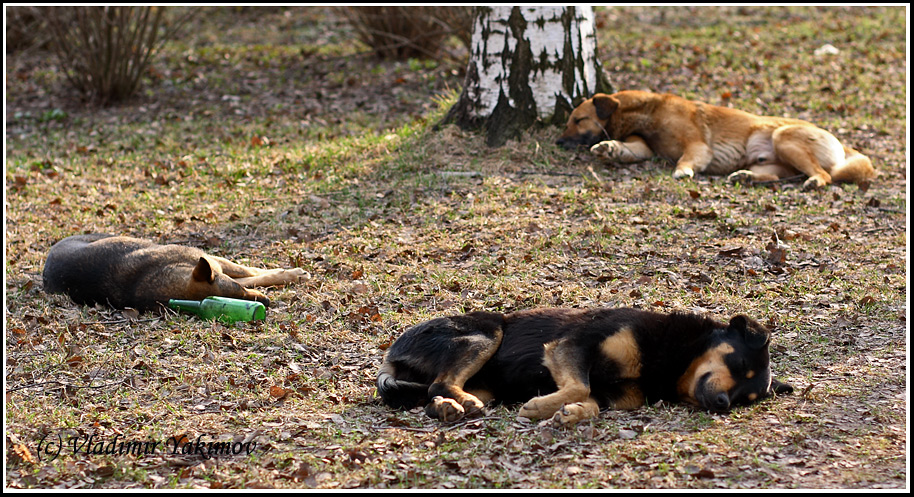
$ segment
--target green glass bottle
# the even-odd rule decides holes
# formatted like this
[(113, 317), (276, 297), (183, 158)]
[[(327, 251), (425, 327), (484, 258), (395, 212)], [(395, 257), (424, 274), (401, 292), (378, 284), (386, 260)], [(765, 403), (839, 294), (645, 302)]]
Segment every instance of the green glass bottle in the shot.
[(265, 320), (266, 313), (264, 304), (254, 301), (215, 296), (211, 296), (199, 301), (170, 299), (168, 306), (176, 310), (191, 312), (203, 319), (215, 319), (227, 323), (233, 323), (239, 321)]

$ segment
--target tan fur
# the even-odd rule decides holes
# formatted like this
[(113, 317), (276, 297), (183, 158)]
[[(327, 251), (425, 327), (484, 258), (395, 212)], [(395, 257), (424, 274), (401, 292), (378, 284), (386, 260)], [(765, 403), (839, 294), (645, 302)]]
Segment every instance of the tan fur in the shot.
[(566, 404), (556, 411), (552, 419), (555, 424), (559, 426), (566, 426), (575, 424), (583, 420), (596, 417), (599, 413), (599, 406), (596, 400), (589, 398), (584, 401)]
[(731, 181), (764, 181), (789, 177), (801, 173), (808, 176), (803, 188), (818, 188), (836, 181), (864, 184), (876, 176), (870, 158), (840, 143), (832, 134), (808, 122), (796, 119), (754, 115), (743, 111), (687, 100), (674, 95), (635, 91), (623, 91), (610, 95), (598, 94), (579, 105), (572, 113), (558, 143), (589, 143), (600, 140), (590, 148), (594, 154), (611, 162), (632, 163), (658, 156), (677, 162), (673, 175), (677, 178), (690, 177), (697, 173), (728, 174)]
[(792, 391), (794, 387), (771, 378), (769, 356), (770, 330), (744, 315), (735, 315), (726, 323), (690, 313), (663, 314), (629, 308), (585, 309), (549, 308), (524, 310), (506, 314), (484, 311), (435, 318), (412, 326), (387, 349), (376, 382), (379, 396), (387, 406), (403, 409), (424, 405), (427, 416), (444, 421), (455, 421), (483, 407), (484, 402), (524, 403), (518, 413), (521, 417), (549, 420), (560, 426), (598, 416), (601, 408), (634, 409), (659, 401), (688, 402), (711, 412), (724, 413), (737, 405)]
[(698, 380), (707, 373), (711, 373), (708, 382), (715, 386), (715, 390), (726, 391), (732, 388), (736, 383), (724, 361), (724, 356), (733, 352), (735, 348), (725, 343), (706, 352), (692, 362), (690, 366), (677, 382), (677, 389), (681, 400), (698, 405), (695, 395)]
[(604, 340), (600, 347), (604, 356), (613, 360), (621, 367), (621, 377), (626, 378), (638, 378), (641, 373), (641, 362), (640, 349), (635, 340), (633, 332), (630, 328), (625, 328), (617, 332)]
[(49, 252), (43, 272), (44, 290), (50, 293), (65, 293), (78, 303), (87, 305), (104, 304), (117, 308), (131, 307), (141, 311), (162, 310), (169, 299), (200, 300), (209, 296), (217, 296), (253, 300), (269, 305), (269, 299), (262, 293), (249, 287), (284, 285), (300, 281), (306, 275), (301, 268), (283, 269), (260, 269), (237, 264), (224, 258), (210, 255), (197, 248), (178, 245), (159, 245), (147, 240), (103, 234), (73, 235), (55, 244)]
[(621, 397), (613, 402), (611, 408), (618, 409), (630, 410), (642, 407), (645, 403), (645, 399), (644, 395), (638, 386), (633, 384), (626, 388), (625, 394)]
[(590, 394), (590, 389), (575, 369), (578, 364), (577, 356), (564, 348), (561, 341), (545, 344), (543, 363), (550, 372), (558, 388), (556, 392), (546, 395), (533, 398), (522, 406), (518, 416), (534, 419), (538, 419), (551, 417), (565, 404), (587, 401)]
[[(492, 394), (487, 391), (466, 392), (463, 388), (467, 380), (478, 372), (494, 355), (501, 343), (502, 337), (502, 330), (495, 330), (495, 337), (488, 348), (477, 355), (466, 357), (467, 361), (453, 369), (444, 372), (435, 379), (434, 384), (440, 384), (454, 399), (443, 398), (439, 395), (432, 399), (433, 408), (438, 414), (438, 418), (447, 421), (452, 421), (460, 419), (465, 416), (469, 416), (481, 413), (486, 402), (492, 400)], [(479, 397), (473, 393), (480, 394), (483, 398)]]

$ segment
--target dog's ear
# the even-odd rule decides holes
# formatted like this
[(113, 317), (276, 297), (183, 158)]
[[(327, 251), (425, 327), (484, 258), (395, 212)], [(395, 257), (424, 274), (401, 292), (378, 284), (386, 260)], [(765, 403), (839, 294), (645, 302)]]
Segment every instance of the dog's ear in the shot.
[(784, 383), (772, 378), (771, 387), (771, 391), (776, 394), (788, 394), (792, 393), (794, 389), (793, 386), (786, 383)]
[(606, 121), (618, 107), (619, 103), (617, 99), (609, 95), (599, 93), (594, 96), (592, 100), (595, 107), (597, 119)]
[(747, 346), (753, 350), (759, 350), (768, 345), (770, 338), (770, 331), (766, 328), (755, 321), (743, 315), (738, 315), (733, 317), (730, 321), (728, 329), (742, 335)]
[(215, 272), (211, 266), (208, 259), (204, 257), (200, 257), (200, 258), (192, 273), (192, 279), (196, 281), (207, 283), (212, 283), (215, 279)]

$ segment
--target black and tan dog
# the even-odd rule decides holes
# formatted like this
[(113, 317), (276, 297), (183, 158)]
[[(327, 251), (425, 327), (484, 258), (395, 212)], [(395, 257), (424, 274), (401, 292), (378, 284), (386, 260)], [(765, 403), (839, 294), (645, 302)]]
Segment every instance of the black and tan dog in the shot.
[(479, 312), (433, 319), (410, 328), (389, 347), (376, 380), (380, 398), (391, 407), (410, 408), (425, 404), (428, 416), (450, 422), (482, 411), (484, 404), (492, 400), (508, 403), (525, 402), (518, 415), (532, 419), (551, 418), (558, 424), (571, 424), (597, 415), (600, 408), (632, 409), (657, 400), (688, 403), (715, 412), (726, 412), (734, 405), (746, 404), (779, 393), (790, 393), (793, 388), (772, 378), (769, 363), (769, 330), (750, 318), (738, 315), (725, 324), (701, 316), (683, 313), (663, 314), (627, 308), (603, 309), (574, 309), (552, 308), (508, 313)]
[(43, 271), (43, 283), (45, 291), (51, 293), (66, 293), (75, 302), (83, 305), (106, 304), (118, 309), (129, 307), (142, 311), (157, 310), (171, 299), (200, 300), (208, 296), (219, 296), (258, 301), (269, 307), (270, 301), (264, 294), (248, 287), (283, 285), (300, 281), (305, 273), (301, 268), (267, 270), (243, 266), (219, 257), (209, 255), (197, 248), (175, 245), (159, 245), (147, 240), (106, 234), (88, 234), (68, 237), (58, 242), (50, 249)]
[(692, 101), (670, 94), (660, 94), (641, 91), (622, 91), (611, 95), (598, 94), (579, 105), (570, 115), (566, 128), (557, 143), (568, 148), (585, 144), (596, 155), (612, 162), (633, 163), (659, 156), (675, 162), (674, 178), (691, 177), (696, 173), (727, 174), (732, 182), (769, 181), (804, 174), (808, 177), (803, 188), (818, 188), (837, 180), (864, 184), (876, 175), (870, 159), (857, 151), (840, 143), (832, 134), (808, 122), (796, 119), (754, 115), (740, 110)]

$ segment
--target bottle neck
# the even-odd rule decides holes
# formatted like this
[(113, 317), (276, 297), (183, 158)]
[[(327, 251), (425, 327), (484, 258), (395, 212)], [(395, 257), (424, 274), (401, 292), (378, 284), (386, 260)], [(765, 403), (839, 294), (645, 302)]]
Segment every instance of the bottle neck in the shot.
[(190, 300), (184, 300), (170, 299), (169, 302), (169, 306), (175, 309), (184, 310), (199, 310), (202, 305), (202, 301)]

